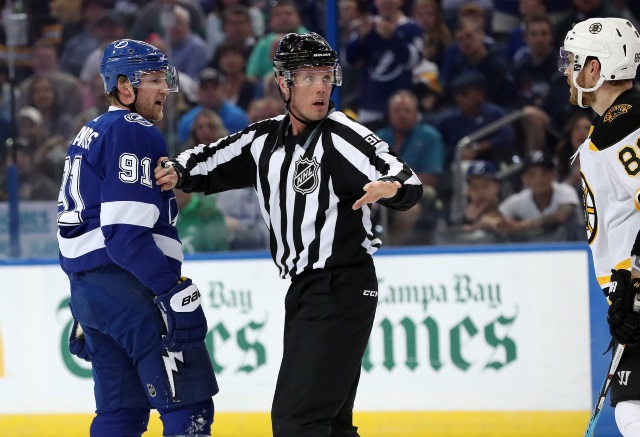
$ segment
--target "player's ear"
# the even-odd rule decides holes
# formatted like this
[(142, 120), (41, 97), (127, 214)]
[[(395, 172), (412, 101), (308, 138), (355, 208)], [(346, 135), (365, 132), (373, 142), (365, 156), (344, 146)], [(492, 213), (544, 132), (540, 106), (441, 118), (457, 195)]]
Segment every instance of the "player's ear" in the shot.
[(126, 77), (120, 77), (118, 80), (118, 90), (125, 98), (129, 96), (133, 95), (133, 88), (129, 81)]

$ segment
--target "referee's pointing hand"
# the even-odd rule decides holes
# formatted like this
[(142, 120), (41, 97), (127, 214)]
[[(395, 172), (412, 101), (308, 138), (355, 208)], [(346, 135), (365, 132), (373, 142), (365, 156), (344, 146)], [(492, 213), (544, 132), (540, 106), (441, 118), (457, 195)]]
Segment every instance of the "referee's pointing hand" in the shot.
[(361, 208), (364, 204), (368, 204), (376, 202), (381, 199), (391, 198), (395, 196), (398, 189), (400, 189), (402, 185), (397, 181), (391, 181), (380, 180), (368, 183), (363, 188), (365, 194), (353, 204), (352, 209), (355, 210)]

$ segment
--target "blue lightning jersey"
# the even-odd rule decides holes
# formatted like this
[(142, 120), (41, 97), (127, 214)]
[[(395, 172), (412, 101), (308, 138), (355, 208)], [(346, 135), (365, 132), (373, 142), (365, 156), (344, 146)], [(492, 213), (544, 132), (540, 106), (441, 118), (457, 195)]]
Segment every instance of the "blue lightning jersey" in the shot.
[(90, 121), (83, 127), (69, 146), (65, 162), (63, 179), (58, 199), (58, 237), (61, 267), (66, 273), (85, 271), (104, 264), (114, 263), (129, 271), (156, 294), (162, 294), (175, 285), (180, 274), (183, 257), (182, 246), (175, 227), (178, 211), (173, 191), (162, 192), (155, 182), (153, 170), (159, 157), (168, 155), (168, 147), (159, 130), (139, 114), (111, 106), (108, 112)]

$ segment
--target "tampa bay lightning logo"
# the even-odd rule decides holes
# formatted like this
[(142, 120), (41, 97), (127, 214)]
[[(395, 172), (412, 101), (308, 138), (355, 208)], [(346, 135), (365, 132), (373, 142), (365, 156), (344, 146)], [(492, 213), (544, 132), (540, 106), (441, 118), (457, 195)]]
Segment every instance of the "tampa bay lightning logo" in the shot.
[(134, 122), (142, 125), (146, 127), (149, 127), (153, 125), (153, 124), (140, 115), (136, 113), (129, 113), (124, 116), (126, 121), (130, 122)]
[(127, 46), (128, 45), (128, 41), (126, 40), (122, 40), (120, 41), (119, 41), (114, 44), (114, 48), (123, 48)]
[(318, 171), (319, 164), (314, 156), (313, 159), (303, 158), (299, 159), (295, 164), (295, 171), (293, 177), (293, 189), (297, 192), (304, 195), (311, 193), (317, 188), (319, 181)]

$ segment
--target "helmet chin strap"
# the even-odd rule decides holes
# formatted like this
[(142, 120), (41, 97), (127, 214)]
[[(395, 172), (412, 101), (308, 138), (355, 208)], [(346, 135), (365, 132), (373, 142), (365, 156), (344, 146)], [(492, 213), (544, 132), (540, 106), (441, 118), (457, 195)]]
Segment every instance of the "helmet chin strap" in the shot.
[(605, 80), (605, 78), (602, 74), (594, 87), (588, 88), (584, 88), (580, 86), (577, 82), (578, 74), (579, 76), (579, 71), (572, 71), (573, 84), (577, 88), (578, 92), (578, 96), (577, 101), (578, 105), (582, 108), (586, 108), (588, 107), (582, 103), (582, 97), (584, 92), (592, 92), (596, 90), (601, 87)]
[[(293, 89), (293, 85), (291, 85), (290, 87), (289, 85), (290, 95), (288, 99), (286, 99), (284, 94), (278, 85), (278, 90), (285, 104), (287, 111), (298, 121), (303, 124), (307, 125), (312, 123), (312, 121), (307, 121), (303, 120), (297, 116), (291, 111), (290, 104), (292, 96)], [(330, 96), (331, 97), (335, 89), (335, 85), (332, 85)]]
[(123, 106), (129, 108), (131, 112), (137, 113), (135, 106), (136, 100), (137, 102), (138, 89), (134, 87), (132, 87), (135, 96), (134, 101), (130, 104), (125, 104), (120, 100), (119, 95), (120, 94), (116, 93), (116, 100)]

